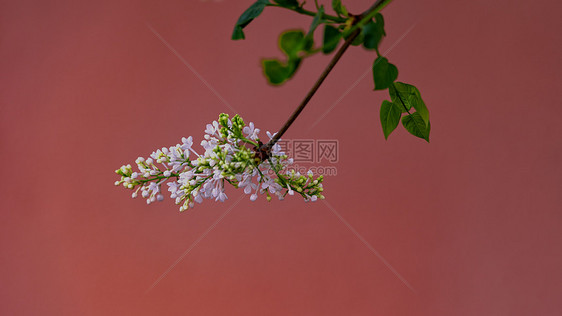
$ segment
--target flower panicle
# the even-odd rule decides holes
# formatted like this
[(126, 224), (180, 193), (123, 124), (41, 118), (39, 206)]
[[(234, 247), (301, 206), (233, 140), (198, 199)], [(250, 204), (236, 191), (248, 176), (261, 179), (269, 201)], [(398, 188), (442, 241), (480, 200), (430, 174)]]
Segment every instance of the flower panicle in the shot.
[[(315, 177), (310, 170), (305, 176), (290, 168), (292, 162), (277, 144), (272, 147), (267, 159), (261, 159), (255, 154), (261, 143), (258, 130), (251, 121), (247, 126), (239, 115), (230, 118), (228, 114), (221, 113), (217, 121), (207, 124), (201, 145), (204, 150), (201, 154), (194, 150), (192, 137), (182, 138), (182, 143), (169, 147), (164, 147), (155, 151), (147, 158), (140, 157), (135, 160), (136, 171), (131, 164), (124, 165), (115, 171), (122, 178), (114, 183), (133, 191), (132, 197), (136, 198), (139, 194), (146, 199), (147, 204), (163, 200), (162, 187), (165, 183), (170, 196), (180, 207), (180, 211), (184, 211), (207, 199), (224, 202), (228, 197), (225, 192), (225, 186), (229, 184), (244, 191), (253, 202), (261, 195), (265, 195), (269, 202), (276, 195), (282, 201), (286, 195), (300, 194), (306, 202), (324, 199), (322, 182), (323, 176)], [(274, 136), (267, 132), (270, 139)]]

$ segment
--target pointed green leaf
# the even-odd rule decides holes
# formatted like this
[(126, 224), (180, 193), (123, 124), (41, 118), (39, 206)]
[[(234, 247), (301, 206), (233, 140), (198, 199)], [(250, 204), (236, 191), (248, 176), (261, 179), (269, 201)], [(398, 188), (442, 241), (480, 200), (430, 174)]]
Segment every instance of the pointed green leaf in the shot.
[(393, 64), (389, 63), (387, 58), (383, 57), (379, 57), (374, 61), (373, 68), (374, 90), (383, 90), (389, 88), (396, 79), (398, 75), (398, 70)]
[(411, 105), (404, 96), (404, 99), (401, 95), (399, 96), (395, 83), (389, 87), (389, 94), (392, 101), (394, 103), (399, 106), (399, 107), (403, 113), (407, 112), (411, 109)]
[(324, 28), (324, 32), (323, 41), (322, 51), (324, 54), (328, 54), (335, 50), (338, 44), (341, 37), (341, 35), (338, 29), (330, 25), (326, 24)]
[(377, 25), (382, 33), (383, 36), (386, 36), (386, 33), (384, 29), (384, 18), (382, 14), (381, 13), (377, 13), (374, 18), (375, 20), (376, 25)]
[(340, 16), (348, 17), (348, 12), (344, 5), (341, 2), (341, 0), (332, 0), (332, 7), (335, 12)]
[(267, 0), (259, 0), (254, 3), (245, 11), (241, 15), (235, 25), (234, 30), (232, 36), (232, 40), (244, 39), (245, 37), (243, 30), (251, 21), (257, 17), (262, 13), (265, 6), (270, 5), (270, 2)]
[(388, 137), (394, 130), (398, 126), (402, 113), (398, 106), (386, 100), (384, 100), (381, 106), (380, 111), (380, 118), (381, 124), (385, 138), (388, 139)]
[(304, 43), (303, 41), (305, 36), (303, 30), (289, 30), (291, 31), (286, 31), (281, 34), (279, 38), (279, 46), (282, 51), (289, 57), (294, 57), (298, 56), (298, 53), (302, 50)]
[(277, 59), (268, 59), (262, 60), (262, 67), (265, 75), (269, 83), (273, 85), (281, 85), (295, 74), (302, 60), (299, 53), (306, 49), (308, 40), (303, 31), (301, 30), (290, 30), (282, 33), (279, 38), (279, 45), (280, 49), (287, 57), (287, 61), (283, 62)]
[(402, 119), (402, 123), (406, 130), (416, 137), (422, 138), (429, 142), (430, 124), (426, 124), (419, 113), (416, 112), (409, 115), (404, 116)]
[(364, 36), (363, 46), (367, 49), (377, 49), (384, 32), (378, 25), (372, 22), (369, 22), (363, 27), (362, 32)]
[(269, 83), (275, 85), (280, 85), (288, 79), (289, 71), (288, 67), (282, 64), (280, 60), (274, 59), (267, 59), (262, 61), (262, 67), (265, 75)]
[(408, 110), (413, 107), (422, 118), (427, 125), (429, 122), (429, 112), (423, 100), (419, 91), (415, 86), (408, 84), (400, 82), (395, 82), (390, 90), (391, 101), (400, 105), (404, 103), (408, 109)]
[(298, 69), (302, 59), (297, 57), (289, 58), (286, 64), (281, 61), (277, 59), (266, 59), (262, 60), (262, 68), (265, 76), (268, 82), (273, 85), (280, 85), (284, 83), (294, 75)]

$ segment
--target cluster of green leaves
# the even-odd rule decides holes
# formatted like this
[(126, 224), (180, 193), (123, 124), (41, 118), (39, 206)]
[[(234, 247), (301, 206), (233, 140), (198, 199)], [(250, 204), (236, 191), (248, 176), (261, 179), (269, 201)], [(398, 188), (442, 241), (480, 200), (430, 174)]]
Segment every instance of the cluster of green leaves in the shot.
[[(303, 59), (319, 52), (326, 54), (331, 53), (337, 46), (342, 37), (342, 33), (345, 28), (349, 29), (351, 19), (347, 11), (340, 0), (333, 1), (333, 9), (339, 15), (333, 16), (325, 13), (324, 6), (317, 6), (317, 12), (310, 11), (303, 8), (304, 2), (301, 3), (296, 0), (274, 0), (271, 2), (268, 0), (259, 0), (254, 3), (241, 15), (236, 24), (232, 36), (233, 40), (245, 39), (243, 29), (263, 12), (264, 8), (268, 6), (285, 8), (303, 14), (313, 16), (313, 19), (308, 31), (300, 29), (293, 29), (282, 32), (279, 37), (278, 44), (280, 50), (285, 56), (284, 60), (273, 58), (262, 60), (262, 66), (264, 74), (270, 84), (275, 85), (281, 85), (294, 76), (300, 65)], [(323, 42), (321, 47), (315, 47), (314, 38), (314, 33), (320, 24), (325, 24)]]
[[(273, 85), (281, 85), (294, 76), (304, 58), (308, 57), (317, 53), (330, 54), (337, 48), (342, 39), (346, 39), (354, 33), (355, 28), (360, 27), (360, 31), (353, 40), (351, 46), (361, 46), (367, 50), (375, 51), (377, 56), (372, 67), (374, 86), (374, 90), (388, 90), (391, 101), (383, 101), (380, 110), (380, 118), (385, 140), (395, 130), (401, 120), (405, 129), (414, 136), (422, 138), (429, 142), (430, 125), (429, 118), (429, 113), (418, 89), (412, 85), (396, 81), (398, 77), (398, 68), (379, 52), (379, 44), (386, 35), (383, 15), (377, 12), (369, 20), (359, 20), (358, 16), (350, 14), (340, 0), (332, 0), (332, 9), (337, 15), (326, 14), (324, 6), (316, 4), (316, 11), (310, 11), (303, 8), (305, 1), (291, 0), (256, 0), (240, 17), (235, 26), (232, 39), (237, 40), (245, 38), (243, 30), (247, 25), (260, 15), (266, 6), (285, 8), (295, 12), (313, 17), (309, 30), (288, 30), (281, 33), (278, 44), (280, 49), (285, 56), (284, 60), (274, 58), (261, 60), (264, 74), (269, 83)], [(321, 46), (317, 47), (314, 42), (314, 31), (323, 24), (323, 34)]]
[(392, 82), (388, 89), (392, 101), (383, 100), (380, 110), (380, 118), (385, 140), (395, 129), (401, 120), (405, 129), (413, 135), (417, 137), (422, 138), (429, 142), (429, 136), (431, 127), (429, 119), (429, 112), (421, 96), (419, 91), (415, 86), (400, 82)]

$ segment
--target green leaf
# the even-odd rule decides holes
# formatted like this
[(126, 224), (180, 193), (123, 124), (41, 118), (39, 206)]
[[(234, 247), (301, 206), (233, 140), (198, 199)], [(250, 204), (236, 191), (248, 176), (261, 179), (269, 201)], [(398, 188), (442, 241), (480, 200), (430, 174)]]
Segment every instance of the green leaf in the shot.
[(232, 40), (246, 39), (243, 30), (251, 21), (259, 16), (263, 11), (266, 6), (272, 4), (267, 0), (258, 0), (253, 4), (245, 11), (241, 15), (235, 25), (234, 30), (232, 36)]
[(280, 60), (274, 59), (267, 59), (262, 61), (262, 65), (264, 73), (269, 83), (275, 85), (280, 85), (288, 79), (289, 75), (289, 70), (287, 66), (282, 64)]
[(314, 47), (314, 40), (312, 36), (306, 36), (304, 40), (303, 46), (302, 49), (303, 50), (307, 52), (312, 52)]
[(406, 130), (416, 137), (422, 138), (429, 142), (429, 137), (431, 125), (430, 124), (426, 124), (421, 116), (418, 112), (416, 112), (409, 115), (404, 116), (402, 119), (402, 123)]
[(281, 34), (279, 38), (279, 46), (282, 51), (289, 57), (297, 57), (299, 52), (302, 50), (304, 43), (303, 41), (305, 37), (303, 30), (289, 30), (291, 31), (286, 31)]
[(348, 17), (348, 12), (344, 5), (341, 2), (341, 0), (332, 0), (332, 7), (335, 12), (340, 16)]
[(389, 89), (389, 94), (392, 101), (394, 103), (399, 106), (402, 112), (404, 113), (410, 110), (411, 109), (411, 105), (410, 103), (405, 101), (405, 97), (403, 98), (397, 94), (396, 85), (393, 84)]
[(296, 72), (302, 60), (302, 59), (298, 57), (294, 57), (296, 58), (289, 58), (287, 68), (287, 80), (291, 78)]
[(384, 29), (384, 18), (382, 14), (381, 13), (377, 13), (374, 18), (375, 20), (376, 25), (379, 27), (382, 32), (382, 35), (385, 36), (386, 36), (386, 33)]
[[(389, 89), (392, 102), (397, 103), (400, 105), (403, 103), (408, 109), (408, 110), (413, 107), (416, 111), (422, 118), (427, 125), (429, 122), (429, 112), (423, 100), (419, 91), (415, 86), (408, 84), (400, 82), (396, 82), (393, 84), (393, 88)], [(399, 95), (398, 97), (397, 92)]]
[(391, 102), (386, 100), (384, 100), (381, 106), (380, 111), (380, 118), (381, 124), (385, 138), (388, 139), (388, 137), (394, 130), (398, 126), (402, 113), (398, 106)]
[(382, 39), (384, 30), (383, 30), (376, 24), (372, 22), (369, 22), (363, 27), (362, 32), (364, 36), (364, 40), (363, 45), (366, 49), (377, 49), (381, 39)]
[(287, 61), (283, 62), (277, 59), (266, 59), (262, 60), (262, 67), (265, 75), (269, 83), (273, 85), (281, 85), (295, 74), (302, 60), (299, 53), (306, 49), (308, 41), (308, 39), (302, 30), (291, 30), (281, 33), (279, 39), (279, 45), (280, 49), (287, 57)]
[(300, 6), (297, 0), (275, 0), (273, 1), (283, 7), (291, 9), (294, 9)]
[(398, 70), (395, 65), (389, 63), (387, 58), (383, 57), (379, 57), (374, 61), (373, 68), (374, 90), (383, 90), (389, 88), (393, 83), (396, 79), (398, 75)]
[(377, 13), (374, 18), (375, 21), (370, 21), (363, 27), (362, 32), (365, 38), (363, 44), (366, 49), (372, 49), (377, 50), (381, 40), (386, 34), (384, 28), (384, 20), (383, 16), (379, 13)]
[(324, 28), (324, 32), (323, 41), (322, 51), (324, 54), (328, 54), (335, 50), (339, 43), (340, 37), (341, 39), (341, 34), (337, 28), (330, 25), (326, 24)]

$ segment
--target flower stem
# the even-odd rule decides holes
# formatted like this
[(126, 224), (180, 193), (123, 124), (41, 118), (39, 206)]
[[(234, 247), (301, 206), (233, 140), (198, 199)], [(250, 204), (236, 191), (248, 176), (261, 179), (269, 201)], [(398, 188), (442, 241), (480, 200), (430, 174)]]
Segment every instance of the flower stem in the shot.
[(262, 145), (261, 151), (267, 153), (284, 134), (300, 114), (317, 91), (328, 75), (354, 40), (361, 32), (361, 26), (374, 17), (373, 16), (393, 0), (377, 0), (371, 7), (361, 14), (355, 17), (355, 20), (352, 27), (348, 32), (349, 35), (343, 44), (336, 53), (308, 93), (297, 108), (288, 119), (283, 126), (268, 143)]

